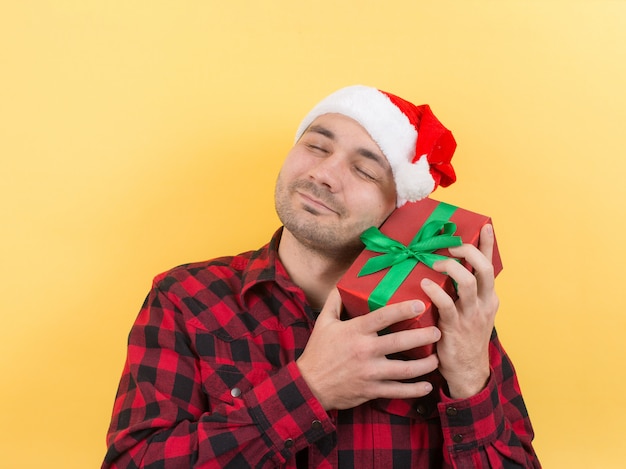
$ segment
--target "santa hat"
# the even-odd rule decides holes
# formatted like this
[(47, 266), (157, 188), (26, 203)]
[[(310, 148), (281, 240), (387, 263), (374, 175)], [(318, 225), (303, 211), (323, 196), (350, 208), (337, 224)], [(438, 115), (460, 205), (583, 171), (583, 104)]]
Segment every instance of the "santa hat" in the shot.
[(454, 170), (450, 162), (456, 147), (456, 143), (450, 131), (444, 127), (434, 115), (428, 105), (417, 106), (394, 95), (374, 88), (361, 85), (355, 85), (338, 90), (321, 101), (307, 114), (297, 130), (296, 142), (316, 118), (327, 113), (338, 113), (353, 119), (363, 126), (389, 161), (394, 177), (397, 189), (398, 207), (409, 201), (415, 201), (425, 198), (438, 186), (446, 187), (456, 181)]

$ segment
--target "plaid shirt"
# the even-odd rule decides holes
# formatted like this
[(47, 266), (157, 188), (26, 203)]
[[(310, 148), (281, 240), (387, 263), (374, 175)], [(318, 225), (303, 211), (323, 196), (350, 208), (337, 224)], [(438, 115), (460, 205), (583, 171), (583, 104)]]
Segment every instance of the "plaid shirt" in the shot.
[(156, 277), (153, 286), (130, 333), (127, 358), (114, 406), (103, 468), (305, 468), (404, 468), (417, 467), (492, 468), (540, 467), (531, 445), (533, 433), (513, 368), (494, 333), (491, 342), (491, 377), (484, 391), (469, 399), (453, 400), (446, 396), (444, 381), (436, 371), (431, 378), (436, 389), (427, 397), (410, 400), (374, 400), (349, 410), (326, 412), (306, 385), (295, 363), (308, 341), (315, 319), (302, 290), (291, 282), (277, 255), (280, 230), (266, 247), (233, 257), (181, 266)]

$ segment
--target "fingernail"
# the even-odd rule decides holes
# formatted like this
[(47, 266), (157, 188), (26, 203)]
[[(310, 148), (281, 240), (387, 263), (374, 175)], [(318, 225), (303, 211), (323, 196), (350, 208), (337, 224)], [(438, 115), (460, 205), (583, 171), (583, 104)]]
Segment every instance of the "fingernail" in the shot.
[(411, 306), (413, 312), (417, 315), (422, 313), (425, 309), (425, 304), (420, 301), (414, 301)]
[(424, 286), (429, 286), (433, 284), (433, 281), (427, 278), (425, 278), (421, 280), (421, 284)]
[(433, 388), (432, 384), (428, 382), (425, 382), (424, 385), (424, 391), (427, 393), (431, 392)]

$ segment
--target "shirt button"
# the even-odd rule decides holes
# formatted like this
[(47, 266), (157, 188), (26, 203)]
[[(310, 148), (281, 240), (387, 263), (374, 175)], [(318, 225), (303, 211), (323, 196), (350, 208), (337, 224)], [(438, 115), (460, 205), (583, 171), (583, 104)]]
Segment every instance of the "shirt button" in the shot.
[(286, 438), (284, 445), (285, 443), (285, 448), (289, 448), (293, 447), (294, 443), (293, 439), (289, 438), (287, 440)]
[(237, 398), (241, 396), (241, 392), (240, 388), (236, 387), (231, 389), (231, 395), (233, 398)]
[(416, 407), (416, 410), (419, 415), (424, 415), (426, 412), (426, 406), (422, 404), (418, 404)]
[(461, 434), (455, 434), (453, 437), (453, 441), (456, 443), (461, 443), (463, 440), (463, 435)]
[(458, 412), (456, 408), (452, 406), (448, 407), (447, 406), (446, 413), (449, 416), (456, 416)]
[(314, 420), (311, 424), (312, 429), (317, 431), (322, 429), (322, 425), (321, 421), (317, 420)]

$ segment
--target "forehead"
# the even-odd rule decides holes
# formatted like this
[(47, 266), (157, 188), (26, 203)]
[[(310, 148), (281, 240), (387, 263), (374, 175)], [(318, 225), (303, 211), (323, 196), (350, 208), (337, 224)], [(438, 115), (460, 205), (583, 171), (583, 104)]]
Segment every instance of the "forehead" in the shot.
[(307, 129), (308, 132), (312, 127), (319, 126), (327, 127), (336, 134), (343, 136), (347, 136), (352, 135), (356, 137), (360, 137), (370, 141), (375, 144), (375, 142), (364, 127), (358, 122), (352, 118), (342, 114), (336, 113), (328, 113), (317, 117), (313, 121)]

